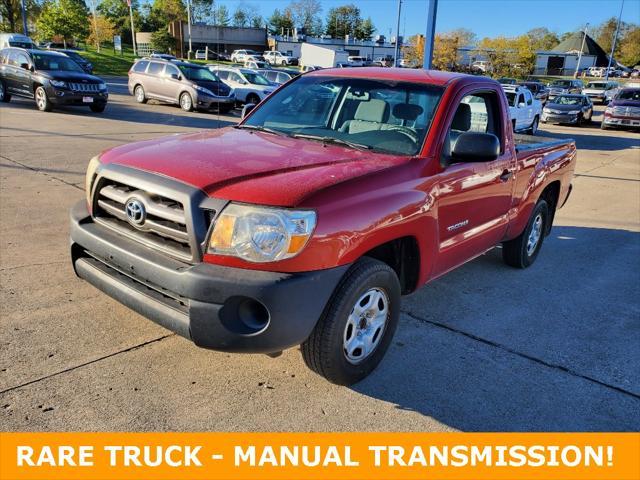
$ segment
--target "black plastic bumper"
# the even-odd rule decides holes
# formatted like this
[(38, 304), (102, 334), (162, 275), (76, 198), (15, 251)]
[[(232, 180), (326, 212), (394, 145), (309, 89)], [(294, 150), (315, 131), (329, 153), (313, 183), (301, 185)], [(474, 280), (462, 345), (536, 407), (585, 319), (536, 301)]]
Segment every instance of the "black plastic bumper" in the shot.
[[(105, 104), (108, 100), (108, 92), (98, 93), (78, 93), (70, 91), (71, 90), (49, 88), (47, 92), (48, 97), (51, 102), (56, 105), (80, 105), (89, 106), (93, 104)], [(84, 97), (89, 97), (93, 98), (93, 102), (84, 102)]]
[(111, 230), (92, 221), (83, 200), (71, 209), (71, 255), (76, 274), (118, 301), (155, 322), (191, 340), (198, 346), (222, 351), (264, 353), (276, 352), (302, 343), (310, 334), (348, 265), (326, 270), (292, 274), (240, 269), (202, 263), (191, 265), (175, 260), (123, 237)]

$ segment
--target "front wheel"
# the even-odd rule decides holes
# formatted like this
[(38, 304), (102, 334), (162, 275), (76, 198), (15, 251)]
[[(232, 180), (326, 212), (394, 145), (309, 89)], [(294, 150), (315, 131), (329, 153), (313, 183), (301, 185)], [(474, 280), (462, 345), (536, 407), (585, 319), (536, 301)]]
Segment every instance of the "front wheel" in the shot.
[(4, 81), (0, 80), (0, 102), (5, 103), (9, 102), (11, 99), (11, 95), (7, 92), (6, 87)]
[(529, 129), (529, 134), (531, 135), (535, 135), (537, 132), (539, 124), (539, 118), (536, 116), (533, 121), (530, 128)]
[(40, 111), (50, 112), (52, 109), (52, 105), (50, 101), (47, 96), (45, 89), (41, 86), (36, 88), (35, 94), (35, 98), (37, 107)]
[(254, 93), (250, 93), (246, 98), (246, 103), (248, 104), (252, 104), (257, 105), (260, 101), (260, 99), (258, 95)]
[(373, 259), (365, 257), (354, 264), (341, 281), (310, 336), (302, 345), (302, 355), (308, 367), (334, 384), (351, 385), (365, 378), (377, 367), (388, 349), (398, 324), (400, 311), (400, 285), (396, 273), (388, 265)]
[(189, 112), (193, 110), (193, 101), (190, 94), (187, 92), (183, 92), (179, 100), (180, 106), (185, 112)]
[(536, 205), (531, 215), (528, 223), (521, 235), (514, 239), (503, 243), (502, 253), (504, 262), (512, 267), (525, 269), (534, 263), (541, 248), (549, 225), (549, 206), (545, 200), (540, 199)]

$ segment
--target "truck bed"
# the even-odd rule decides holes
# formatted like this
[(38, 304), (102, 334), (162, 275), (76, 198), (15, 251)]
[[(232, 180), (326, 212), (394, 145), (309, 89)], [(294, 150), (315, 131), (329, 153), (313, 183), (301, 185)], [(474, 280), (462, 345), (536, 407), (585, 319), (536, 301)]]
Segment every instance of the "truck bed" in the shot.
[(566, 146), (574, 143), (574, 139), (561, 139), (514, 133), (514, 140), (517, 152), (528, 152), (535, 150), (543, 149), (548, 150), (562, 146)]

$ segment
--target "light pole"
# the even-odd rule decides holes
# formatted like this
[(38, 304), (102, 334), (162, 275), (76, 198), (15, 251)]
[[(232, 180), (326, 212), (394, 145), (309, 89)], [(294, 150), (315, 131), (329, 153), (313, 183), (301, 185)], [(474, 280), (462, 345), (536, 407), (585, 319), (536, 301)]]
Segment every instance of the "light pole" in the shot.
[(605, 81), (608, 81), (609, 75), (609, 70), (611, 66), (616, 45), (621, 21), (621, 17), (623, 9), (624, 4), (624, 0), (622, 0), (617, 24), (612, 45), (611, 53), (610, 54), (606, 74)]
[(188, 54), (188, 58), (191, 59), (192, 53), (192, 45), (191, 24), (191, 0), (188, 0), (187, 3), (188, 25), (189, 48)]
[(26, 7), (25, 0), (21, 0), (21, 11), (23, 26), (23, 31), (25, 36), (27, 36), (30, 34), (28, 33), (27, 18)]
[(395, 47), (394, 56), (394, 66), (398, 68), (399, 52), (399, 41), (400, 37), (399, 33), (400, 29), (400, 23), (402, 3), (402, 0), (398, 0), (397, 26), (396, 31)]
[(424, 50), (423, 69), (431, 69), (432, 65), (434, 42), (437, 11), (437, 0), (429, 0), (427, 24), (427, 28), (425, 38)]
[(587, 34), (587, 31), (589, 24), (588, 22), (585, 27), (580, 51), (579, 52), (578, 60), (574, 77), (577, 78), (579, 74), (581, 59), (583, 52)]
[(132, 0), (127, 0), (130, 16), (131, 31), (132, 37), (132, 42), (133, 52), (134, 56), (137, 56), (137, 51), (135, 35), (134, 26), (133, 14), (132, 5)]

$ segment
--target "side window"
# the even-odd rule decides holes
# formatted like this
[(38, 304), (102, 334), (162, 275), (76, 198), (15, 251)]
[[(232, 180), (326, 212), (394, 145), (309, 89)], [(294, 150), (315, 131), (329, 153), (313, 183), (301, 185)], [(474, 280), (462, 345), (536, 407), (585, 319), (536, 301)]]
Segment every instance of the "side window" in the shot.
[(525, 92), (525, 96), (527, 105), (532, 105), (533, 101), (532, 96), (530, 92)]
[(166, 77), (170, 77), (171, 75), (175, 75), (180, 76), (180, 73), (177, 67), (174, 65), (167, 64), (165, 68), (164, 76)]
[(279, 83), (283, 83), (287, 82), (290, 78), (287, 74), (283, 73), (278, 73), (277, 76), (277, 80)]
[(9, 54), (8, 63), (11, 65), (16, 66), (20, 65), (18, 63), (18, 59), (17, 52), (13, 51), (12, 50)]
[(220, 70), (216, 72), (215, 72), (218, 77), (223, 80), (227, 80), (228, 78), (229, 72), (224, 70)]
[(229, 72), (229, 80), (234, 82), (239, 83), (241, 80), (240, 76), (237, 73), (233, 72)]
[(134, 65), (133, 70), (134, 71), (138, 73), (143, 73), (146, 69), (149, 63), (148, 61), (139, 61)]
[(156, 62), (150, 62), (147, 72), (149, 74), (154, 75), (158, 75), (162, 72), (164, 68), (164, 64)]
[(449, 130), (448, 141), (445, 141), (444, 152), (445, 156), (448, 157), (458, 137), (465, 132), (491, 133), (497, 136), (502, 144), (499, 103), (495, 92), (478, 92), (464, 96), (455, 113)]
[(17, 56), (17, 66), (21, 66), (23, 64), (29, 64), (31, 63), (25, 54), (21, 53), (18, 53)]

